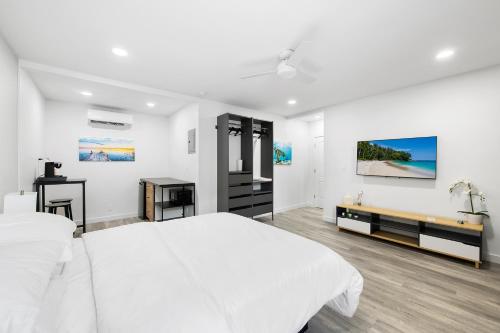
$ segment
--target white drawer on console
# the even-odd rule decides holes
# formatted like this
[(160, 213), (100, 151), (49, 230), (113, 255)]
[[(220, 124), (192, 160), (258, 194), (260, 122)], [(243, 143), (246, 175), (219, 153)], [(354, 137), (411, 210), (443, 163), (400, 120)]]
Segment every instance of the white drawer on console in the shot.
[(340, 217), (338, 217), (338, 225), (339, 227), (347, 229), (366, 234), (370, 235), (370, 223), (352, 219)]
[(480, 261), (480, 251), (479, 247), (474, 246), (451, 240), (430, 236), (424, 234), (420, 234), (420, 247), (431, 250), (463, 258), (466, 258), (475, 261)]

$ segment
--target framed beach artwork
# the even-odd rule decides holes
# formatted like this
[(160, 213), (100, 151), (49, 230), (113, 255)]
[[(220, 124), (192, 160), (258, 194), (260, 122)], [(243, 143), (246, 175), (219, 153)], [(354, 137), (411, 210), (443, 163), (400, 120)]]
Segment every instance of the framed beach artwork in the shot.
[(118, 161), (135, 161), (135, 148), (132, 140), (128, 139), (104, 138), (84, 137), (79, 139), (79, 161), (113, 162)]
[(292, 159), (292, 144), (288, 143), (274, 142), (273, 147), (273, 163), (276, 165), (291, 165)]
[(379, 140), (365, 141), (358, 142), (357, 147), (357, 175), (409, 178), (436, 179), (437, 164), (437, 136), (423, 137)]

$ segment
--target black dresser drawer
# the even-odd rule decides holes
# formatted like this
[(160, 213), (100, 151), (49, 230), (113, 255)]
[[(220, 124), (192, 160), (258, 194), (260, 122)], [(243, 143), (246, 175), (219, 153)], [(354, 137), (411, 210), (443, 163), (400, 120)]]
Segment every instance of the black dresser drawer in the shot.
[(229, 197), (233, 197), (245, 195), (249, 195), (252, 193), (253, 189), (253, 185), (244, 185), (240, 186), (233, 186), (229, 187)]
[(249, 207), (247, 208), (241, 209), (231, 210), (228, 212), (235, 214), (247, 217), (252, 217), (252, 214), (253, 208)]
[(269, 202), (270, 204), (273, 200), (273, 194), (271, 193), (267, 194), (257, 195), (254, 195), (253, 199), (253, 203), (256, 204), (267, 203)]
[(273, 210), (273, 205), (271, 204), (266, 204), (262, 205), (254, 206), (253, 209), (252, 216), (255, 216), (267, 213), (271, 213)]
[(251, 206), (252, 204), (252, 196), (244, 196), (246, 197), (242, 197), (229, 199), (229, 207), (231, 210), (231, 208), (247, 206)]
[(250, 184), (252, 183), (253, 179), (253, 178), (252, 174), (230, 174), (229, 177), (229, 185)]

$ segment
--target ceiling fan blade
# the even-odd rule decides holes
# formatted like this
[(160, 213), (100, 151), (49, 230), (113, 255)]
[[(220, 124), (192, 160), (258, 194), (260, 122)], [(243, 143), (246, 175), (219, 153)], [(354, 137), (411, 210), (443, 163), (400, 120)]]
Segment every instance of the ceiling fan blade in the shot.
[(316, 77), (312, 75), (301, 70), (298, 70), (297, 73), (297, 77), (296, 75), (297, 80), (301, 82), (301, 83), (310, 84), (316, 81), (317, 79)]
[(270, 71), (269, 71), (253, 74), (239, 77), (241, 78), (239, 79), (248, 79), (263, 76), (275, 74), (277, 72), (274, 70)]
[(298, 67), (302, 70), (309, 73), (319, 73), (322, 69), (322, 67), (315, 62), (307, 58), (305, 58), (299, 63)]
[(315, 34), (318, 28), (317, 25), (311, 24), (300, 34), (299, 39), (296, 39), (290, 48), (293, 52), (289, 59), (289, 63), (294, 66), (298, 65), (309, 51), (312, 45), (312, 41)]
[(300, 46), (300, 44), (306, 41), (310, 41), (314, 40), (314, 36), (316, 35), (318, 28), (317, 24), (309, 24), (306, 28), (302, 30), (302, 31), (291, 45), (290, 49), (295, 50), (297, 50)]
[(313, 44), (312, 41), (302, 41), (294, 51), (288, 60), (288, 63), (293, 66), (298, 66), (310, 52), (311, 49)]

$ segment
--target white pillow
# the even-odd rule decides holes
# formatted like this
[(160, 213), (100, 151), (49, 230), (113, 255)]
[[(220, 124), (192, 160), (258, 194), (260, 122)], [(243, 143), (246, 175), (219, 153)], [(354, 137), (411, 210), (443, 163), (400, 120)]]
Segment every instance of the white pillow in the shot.
[(57, 262), (64, 262), (71, 261), (72, 257), (72, 245), (73, 233), (76, 229), (76, 224), (72, 221), (61, 215), (42, 213), (25, 213), (21, 214), (6, 214), (0, 215), (0, 244), (4, 243), (19, 242), (42, 241), (55, 241), (63, 244), (61, 256)]
[(62, 250), (62, 243), (51, 241), (37, 241), (35, 242), (20, 242), (0, 244), (0, 332), (11, 332), (16, 333), (33, 332), (35, 321), (40, 310), (43, 298), (48, 286), (50, 278)]

